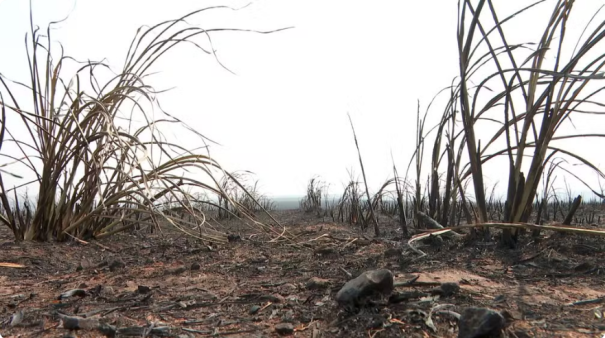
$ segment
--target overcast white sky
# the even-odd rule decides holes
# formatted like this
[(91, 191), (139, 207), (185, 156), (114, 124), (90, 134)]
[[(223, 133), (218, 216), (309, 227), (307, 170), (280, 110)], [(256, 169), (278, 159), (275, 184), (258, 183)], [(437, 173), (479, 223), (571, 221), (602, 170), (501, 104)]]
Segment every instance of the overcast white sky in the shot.
[[(370, 184), (376, 188), (392, 174), (391, 151), (400, 172), (404, 172), (413, 151), (417, 100), (421, 102), (423, 111), (436, 92), (449, 85), (457, 73), (456, 28), (457, 0), (414, 1), (288, 0), (257, 0), (241, 11), (212, 11), (195, 17), (188, 22), (207, 28), (230, 27), (266, 30), (294, 26), (291, 30), (265, 35), (246, 33), (218, 33), (212, 38), (219, 58), (235, 75), (223, 69), (210, 57), (190, 47), (182, 46), (169, 53), (153, 70), (162, 72), (152, 78), (151, 84), (158, 88), (175, 88), (159, 97), (162, 107), (221, 145), (213, 147), (212, 153), (227, 170), (249, 170), (257, 174), (262, 190), (273, 196), (303, 195), (308, 179), (318, 174), (338, 192), (348, 176), (347, 169), (360, 173), (357, 157), (347, 116), (349, 111), (355, 124)], [(48, 22), (70, 16), (53, 33), (53, 39), (62, 43), (67, 54), (80, 60), (105, 58), (115, 70), (121, 69), (129, 44), (138, 27), (176, 18), (193, 10), (218, 4), (241, 7), (250, 1), (233, 1), (79, 0), (34, 0), (34, 21), (44, 28)], [(29, 3), (23, 0), (0, 0), (0, 72), (8, 78), (26, 81), (28, 72), (23, 41), (29, 25)], [(550, 1), (506, 27), (511, 42), (536, 41), (549, 17), (554, 1)], [(605, 2), (600, 0), (578, 1), (570, 34), (579, 34), (586, 21)], [(521, 0), (494, 0), (503, 16), (529, 3)], [(602, 148), (582, 143), (581, 148), (600, 166), (603, 161)], [(499, 181), (502, 187), (506, 182), (503, 170), (497, 167), (486, 171), (488, 185)], [(434, 117), (439, 118), (442, 107), (435, 107)], [(183, 138), (183, 144), (200, 140)]]

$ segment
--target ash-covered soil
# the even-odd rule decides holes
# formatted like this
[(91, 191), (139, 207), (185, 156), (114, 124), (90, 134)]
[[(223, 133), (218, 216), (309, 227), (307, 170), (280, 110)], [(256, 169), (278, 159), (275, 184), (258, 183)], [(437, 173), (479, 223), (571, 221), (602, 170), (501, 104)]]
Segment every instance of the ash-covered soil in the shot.
[[(24, 267), (0, 266), (0, 304), (2, 308), (0, 334), (4, 337), (102, 337), (112, 331), (120, 337), (194, 337), (215, 336), (238, 337), (455, 337), (459, 334), (457, 315), (469, 307), (484, 307), (499, 311), (506, 320), (505, 337), (598, 337), (605, 329), (602, 311), (605, 300), (604, 264), (605, 238), (546, 233), (536, 242), (526, 235), (517, 250), (502, 248), (496, 243), (454, 238), (415, 244), (428, 255), (421, 257), (401, 242), (395, 220), (380, 220), (384, 236), (375, 240), (370, 229), (363, 234), (357, 228), (293, 211), (280, 211), (273, 214), (295, 237), (294, 241), (268, 242), (270, 237), (255, 228), (229, 225), (230, 232), (240, 235), (241, 240), (220, 244), (199, 242), (167, 227), (162, 232), (122, 234), (100, 241), (57, 243), (15, 243), (6, 228), (0, 231), (0, 263), (13, 263)], [(355, 309), (344, 309), (335, 302), (335, 295), (346, 282), (364, 272), (372, 269), (390, 269), (395, 280), (394, 296), (374, 298)], [(457, 283), (460, 289), (450, 295), (437, 295), (432, 291), (443, 283)]]

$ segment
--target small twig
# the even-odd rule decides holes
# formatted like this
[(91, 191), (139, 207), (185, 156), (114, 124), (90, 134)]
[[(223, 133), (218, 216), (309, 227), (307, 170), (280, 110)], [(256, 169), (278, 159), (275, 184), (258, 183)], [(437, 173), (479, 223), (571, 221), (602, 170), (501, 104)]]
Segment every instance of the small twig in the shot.
[(256, 332), (260, 330), (258, 329), (246, 329), (244, 330), (231, 331), (223, 332), (215, 332), (209, 333), (211, 332), (202, 333), (202, 334), (214, 336), (223, 336), (234, 335), (238, 334)]
[(25, 268), (26, 266), (20, 264), (4, 262), (0, 262), (0, 267), (15, 268)]
[(350, 278), (352, 278), (353, 277), (351, 273), (345, 270), (344, 268), (340, 267), (340, 271), (341, 270)]
[(461, 315), (459, 313), (449, 310), (438, 310), (434, 312), (438, 314), (445, 314), (450, 315), (458, 320), (460, 319)]
[(262, 311), (273, 304), (272, 302), (268, 302), (268, 303), (259, 309), (258, 312), (261, 312)]
[(595, 304), (605, 302), (605, 297), (600, 297), (598, 298), (590, 299), (586, 300), (578, 301), (566, 304), (566, 306), (573, 306), (591, 304)]
[(91, 242), (88, 242), (78, 238), (68, 233), (64, 233), (73, 239), (81, 244), (86, 245), (91, 244), (91, 243), (96, 245), (102, 248), (103, 249), (113, 253), (116, 253), (116, 251), (95, 241)]
[(408, 247), (416, 253), (420, 255), (421, 256), (417, 258), (421, 258), (427, 255), (427, 254), (420, 250), (416, 248), (411, 244), (412, 242), (412, 240), (411, 239), (408, 243)]
[[(431, 228), (434, 229), (445, 229), (445, 227), (444, 227), (435, 220), (426, 214), (420, 211), (417, 211), (417, 214), (420, 219), (427, 225)], [(448, 235), (449, 236), (462, 237), (464, 236), (453, 231), (450, 232), (445, 233), (443, 233)]]
[(378, 220), (374, 212), (374, 209), (368, 187), (367, 182), (365, 171), (363, 164), (361, 153), (359, 147), (357, 138), (353, 124), (350, 114), (348, 114), (349, 119), (353, 133), (356, 148), (357, 148), (358, 155), (366, 192), (366, 195), (371, 218), (374, 224), (375, 237), (379, 237), (380, 235)]
[(310, 327), (316, 323), (316, 321), (315, 320), (311, 320), (311, 322), (306, 326), (302, 325), (301, 327), (297, 328), (295, 328), (295, 331), (298, 332), (305, 331), (310, 328)]
[(518, 260), (514, 265), (515, 265), (529, 261), (537, 257), (538, 257), (548, 249), (543, 249), (537, 253), (527, 258)]
[(357, 241), (358, 239), (359, 238), (355, 238), (345, 244), (342, 248), (343, 249), (350, 245), (351, 244)]
[(327, 234), (323, 234), (318, 237), (311, 239), (308, 240), (308, 242), (316, 241), (322, 238), (326, 237), (330, 237), (330, 235), (326, 233)]

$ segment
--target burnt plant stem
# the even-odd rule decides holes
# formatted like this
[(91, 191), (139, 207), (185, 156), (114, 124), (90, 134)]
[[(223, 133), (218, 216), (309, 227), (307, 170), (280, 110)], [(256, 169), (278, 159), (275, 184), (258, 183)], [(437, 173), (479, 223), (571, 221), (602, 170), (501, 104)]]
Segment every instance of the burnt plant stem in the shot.
[(371, 218), (374, 224), (374, 231), (376, 237), (380, 236), (380, 232), (379, 228), (378, 221), (375, 215), (373, 206), (368, 187), (367, 182), (365, 171), (362, 158), (360, 151), (356, 134), (352, 120), (349, 113), (348, 115), (349, 119), (353, 133), (355, 145), (357, 150), (364, 183), (366, 194), (367, 201)]

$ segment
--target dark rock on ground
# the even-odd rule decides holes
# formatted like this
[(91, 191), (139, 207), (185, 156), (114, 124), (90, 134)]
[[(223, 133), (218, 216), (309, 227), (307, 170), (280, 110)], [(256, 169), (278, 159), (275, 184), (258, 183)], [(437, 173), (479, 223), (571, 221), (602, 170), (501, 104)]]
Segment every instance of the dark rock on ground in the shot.
[(430, 291), (432, 295), (438, 295), (442, 297), (449, 297), (459, 292), (460, 288), (460, 287), (457, 283), (453, 282), (445, 282), (447, 283), (443, 283), (439, 286)]
[(262, 308), (258, 305), (254, 305), (250, 308), (249, 313), (250, 314), (255, 314)]
[(393, 274), (390, 270), (384, 269), (372, 270), (364, 272), (356, 278), (346, 283), (336, 295), (336, 301), (342, 306), (357, 306), (363, 298), (377, 294), (388, 296), (392, 293), (394, 287)]
[(458, 338), (484, 338), (499, 337), (502, 335), (502, 331), (506, 324), (506, 321), (502, 315), (497, 311), (486, 308), (469, 307), (463, 311), (459, 320), (459, 329)]
[(394, 257), (400, 256), (402, 252), (401, 249), (397, 248), (389, 248), (383, 254), (385, 258)]
[(146, 294), (150, 292), (151, 290), (151, 288), (147, 286), (142, 285), (138, 285), (138, 286), (137, 290), (139, 294)]
[(125, 268), (125, 263), (122, 261), (118, 259), (116, 259), (109, 264), (109, 269), (111, 272), (115, 271), (119, 269)]
[(294, 332), (294, 328), (292, 324), (290, 323), (280, 323), (275, 326), (275, 330), (278, 334), (283, 335), (290, 335)]
[(241, 236), (239, 235), (234, 234), (230, 234), (227, 236), (228, 242), (237, 242), (241, 241)]

